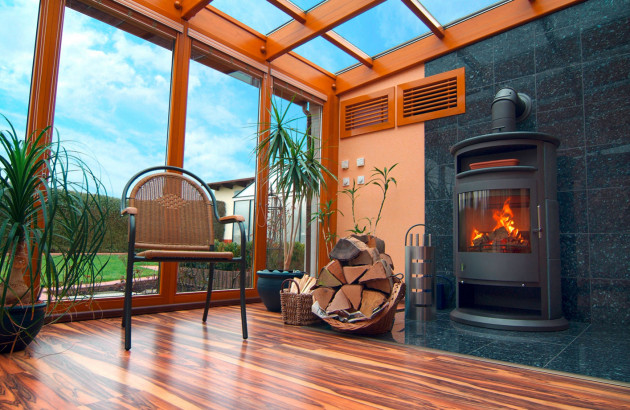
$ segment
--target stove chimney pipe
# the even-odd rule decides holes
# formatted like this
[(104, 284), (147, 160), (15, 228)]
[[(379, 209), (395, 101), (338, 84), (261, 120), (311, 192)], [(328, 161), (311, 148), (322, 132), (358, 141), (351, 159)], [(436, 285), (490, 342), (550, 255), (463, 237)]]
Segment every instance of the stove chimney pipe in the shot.
[(513, 88), (504, 88), (497, 92), (492, 104), (492, 133), (516, 131), (516, 123), (523, 120), (528, 117), (531, 111), (531, 99), (528, 95), (521, 93), (517, 93)]

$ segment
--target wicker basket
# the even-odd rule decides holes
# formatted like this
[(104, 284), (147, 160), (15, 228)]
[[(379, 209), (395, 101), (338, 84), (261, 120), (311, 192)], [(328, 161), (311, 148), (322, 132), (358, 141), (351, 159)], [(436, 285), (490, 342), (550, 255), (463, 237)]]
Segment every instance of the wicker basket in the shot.
[(405, 294), (405, 283), (398, 281), (393, 284), (393, 288), (389, 298), (387, 307), (376, 314), (375, 316), (368, 320), (349, 323), (340, 321), (333, 318), (322, 318), (326, 323), (330, 324), (332, 328), (338, 331), (358, 334), (371, 335), (386, 333), (392, 330), (394, 322), (394, 318), (398, 304)]
[(284, 289), (285, 283), (294, 282), (298, 288), (299, 293), (299, 284), (293, 279), (285, 279), (282, 283), (280, 293), (280, 297), (282, 317), (285, 324), (301, 326), (313, 324), (321, 319), (312, 312), (313, 299), (312, 294), (295, 293), (291, 293), (290, 289)]

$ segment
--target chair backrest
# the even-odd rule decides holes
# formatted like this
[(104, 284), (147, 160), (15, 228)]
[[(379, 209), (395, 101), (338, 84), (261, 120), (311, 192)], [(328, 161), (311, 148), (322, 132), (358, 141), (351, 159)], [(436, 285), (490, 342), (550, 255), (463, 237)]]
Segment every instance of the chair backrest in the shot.
[(128, 205), (139, 209), (136, 218), (136, 237), (135, 244), (136, 248), (148, 248), (190, 250), (211, 250), (214, 243), (213, 220), (213, 204), (204, 189), (195, 181), (182, 175), (171, 172), (162, 172), (145, 176), (136, 183), (128, 197)]

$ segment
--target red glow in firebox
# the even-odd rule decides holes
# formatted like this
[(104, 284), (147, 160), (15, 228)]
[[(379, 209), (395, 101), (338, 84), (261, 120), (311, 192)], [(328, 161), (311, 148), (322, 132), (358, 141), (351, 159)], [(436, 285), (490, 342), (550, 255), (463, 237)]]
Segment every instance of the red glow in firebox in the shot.
[(491, 232), (481, 232), (477, 229), (473, 228), (470, 245), (474, 247), (485, 247), (493, 245), (528, 245), (528, 241), (524, 239), (515, 225), (514, 214), (510, 206), (511, 197), (508, 197), (499, 211), (499, 209), (493, 210), (493, 218), (497, 223)]

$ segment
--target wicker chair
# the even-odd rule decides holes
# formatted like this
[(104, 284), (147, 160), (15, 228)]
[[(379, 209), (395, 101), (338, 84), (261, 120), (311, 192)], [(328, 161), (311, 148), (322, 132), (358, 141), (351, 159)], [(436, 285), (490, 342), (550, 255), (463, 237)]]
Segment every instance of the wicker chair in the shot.
[[(206, 183), (190, 172), (173, 166), (159, 166), (146, 169), (133, 176), (122, 191), (121, 214), (129, 216), (128, 257), (123, 318), (122, 325), (125, 329), (125, 350), (131, 349), (131, 324), (133, 267), (135, 262), (144, 261), (173, 262), (209, 262), (209, 276), (203, 322), (206, 322), (210, 304), (214, 269), (214, 262), (234, 262), (240, 265), (240, 296), (242, 331), (243, 339), (248, 337), (247, 330), (245, 296), (246, 258), (246, 235), (242, 216), (227, 216), (220, 218), (214, 205), (215, 198), (213, 193)], [(238, 223), (241, 234), (241, 257), (234, 257), (232, 252), (214, 252), (213, 218), (224, 224)]]

